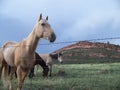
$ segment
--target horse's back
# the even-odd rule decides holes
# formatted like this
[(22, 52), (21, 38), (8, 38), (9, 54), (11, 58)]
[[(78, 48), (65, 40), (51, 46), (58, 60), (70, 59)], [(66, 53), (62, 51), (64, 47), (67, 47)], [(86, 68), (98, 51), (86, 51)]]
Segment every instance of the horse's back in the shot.
[(35, 53), (36, 58), (35, 65), (39, 64), (40, 65), (43, 67), (47, 67), (46, 64), (46, 63), (38, 53)]
[(7, 41), (4, 45), (3, 43), (3, 48), (6, 48), (10, 46), (15, 46), (17, 43), (18, 42), (10, 41), (8, 43)]
[(52, 65), (53, 64), (52, 59), (49, 54), (39, 54), (41, 58), (45, 61), (47, 65)]

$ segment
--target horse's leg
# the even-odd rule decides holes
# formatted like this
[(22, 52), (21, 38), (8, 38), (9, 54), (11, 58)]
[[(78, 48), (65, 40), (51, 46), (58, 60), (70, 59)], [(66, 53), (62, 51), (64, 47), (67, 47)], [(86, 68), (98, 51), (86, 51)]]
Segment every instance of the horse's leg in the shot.
[(34, 65), (32, 69), (33, 76), (35, 76), (34, 71), (34, 67), (35, 69)]
[(9, 65), (5, 64), (3, 66), (3, 80), (4, 88), (6, 89), (8, 85), (7, 77), (8, 75), (8, 66)]
[(52, 65), (49, 65), (49, 76), (53, 75), (51, 74), (52, 72)]
[(3, 65), (0, 65), (0, 79), (2, 75), (2, 73)]
[(12, 80), (13, 78), (13, 74), (15, 73), (16, 69), (15, 67), (10, 67), (10, 85), (9, 90), (13, 90)]
[(20, 66), (18, 66), (17, 69), (17, 76), (18, 82), (18, 86), (17, 90), (21, 90), (22, 86), (22, 71)]
[(22, 84), (24, 82), (25, 78), (27, 75), (29, 71), (29, 69), (24, 69), (26, 70), (22, 70)]
[(23, 69), (19, 66), (17, 69), (17, 74), (18, 82), (18, 86), (17, 90), (21, 90), (23, 82), (24, 82), (25, 77), (26, 77), (29, 70), (30, 69), (23, 70), (25, 69)]
[(1, 59), (0, 60), (0, 79), (2, 75), (3, 66), (3, 63)]
[(34, 66), (30, 69), (29, 78), (32, 78), (34, 75)]
[(17, 74), (15, 70), (15, 76), (17, 79)]
[(8, 65), (8, 75), (10, 75), (11, 69), (10, 65), (9, 67)]

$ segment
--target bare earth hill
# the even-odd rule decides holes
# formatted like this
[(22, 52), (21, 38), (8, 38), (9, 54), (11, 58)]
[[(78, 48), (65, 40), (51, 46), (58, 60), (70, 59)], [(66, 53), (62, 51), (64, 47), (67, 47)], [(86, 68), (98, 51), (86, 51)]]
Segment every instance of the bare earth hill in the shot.
[(84, 41), (80, 41), (82, 42), (79, 42), (75, 44), (70, 45), (62, 48), (54, 52), (63, 52), (63, 55), (64, 63), (97, 63), (112, 62), (120, 62), (120, 46), (118, 45), (110, 44), (108, 41), (108, 43), (92, 42)]

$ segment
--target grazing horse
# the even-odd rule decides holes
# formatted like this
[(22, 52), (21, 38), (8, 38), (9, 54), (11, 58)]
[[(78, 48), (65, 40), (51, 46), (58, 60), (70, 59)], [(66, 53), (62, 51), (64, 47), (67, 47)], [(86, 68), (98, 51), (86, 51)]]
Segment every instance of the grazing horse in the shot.
[(52, 65), (54, 64), (54, 60), (57, 60), (61, 63), (63, 63), (62, 57), (62, 53), (52, 53), (48, 54), (39, 54), (41, 58), (45, 61), (49, 68), (49, 76), (51, 76), (52, 70)]
[(44, 77), (48, 77), (49, 68), (46, 64), (44, 60), (40, 57), (38, 53), (35, 53), (36, 59), (35, 63), (31, 70), (30, 69), (29, 78), (32, 78), (34, 75), (34, 69), (35, 65), (40, 65), (43, 69), (43, 75)]
[(49, 76), (51, 76), (52, 70), (52, 65), (54, 64), (54, 60), (57, 60), (61, 63), (63, 63), (62, 57), (62, 53), (52, 53), (48, 54), (39, 54), (41, 58), (45, 61), (49, 68)]
[(35, 51), (37, 46), (40, 39), (41, 38), (43, 38), (49, 40), (50, 42), (54, 42), (56, 38), (56, 36), (53, 30), (48, 22), (48, 17), (45, 18), (47, 19), (42, 19), (42, 14), (40, 14), (39, 18), (35, 26), (32, 31), (28, 36), (27, 38), (18, 43), (14, 42), (8, 42), (3, 45), (3, 52), (2, 50), (3, 57), (3, 61), (5, 62), (3, 66), (3, 72), (4, 78), (3, 76), (3, 81), (4, 83), (7, 79), (6, 80), (6, 76), (8, 73), (8, 64), (11, 68), (10, 77), (10, 81), (9, 90), (13, 90), (12, 80), (13, 78), (13, 74), (14, 74), (16, 70), (17, 72), (18, 85), (17, 90), (21, 90), (22, 89), (22, 85), (26, 76), (29, 71), (33, 66), (35, 62)]

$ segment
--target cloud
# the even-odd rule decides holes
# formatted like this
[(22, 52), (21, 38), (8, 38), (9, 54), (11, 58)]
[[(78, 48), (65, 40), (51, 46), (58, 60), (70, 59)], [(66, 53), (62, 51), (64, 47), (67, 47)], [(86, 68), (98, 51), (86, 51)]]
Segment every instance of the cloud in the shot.
[[(94, 36), (95, 34), (95, 38), (97, 33), (99, 37), (100, 38), (104, 37), (99, 34), (102, 34), (107, 33), (106, 36), (107, 38), (107, 34), (108, 34), (113, 31), (115, 30), (120, 31), (116, 29), (120, 28), (119, 24), (120, 22), (120, 8), (118, 8), (117, 4), (112, 0), (105, 0), (107, 1), (101, 0), (96, 0), (98, 1), (92, 0), (91, 2), (91, 0), (87, 3), (83, 4), (84, 5), (80, 8), (84, 9), (82, 11), (82, 17), (75, 17), (76, 21), (71, 24), (68, 28), (66, 28), (62, 34), (64, 36), (61, 38), (68, 40), (72, 40), (70, 39), (74, 40), (82, 38), (83, 39), (89, 39), (89, 38)], [(111, 36), (116, 36), (118, 32), (116, 32), (114, 35)], [(98, 29), (101, 28), (102, 28), (102, 30)], [(110, 30), (108, 29), (111, 28)]]
[[(49, 17), (49, 21), (57, 36), (57, 38), (56, 42), (73, 41), (91, 39), (95, 38), (114, 37), (119, 36), (120, 30), (120, 6), (119, 0), (76, 0), (72, 1), (68, 0), (58, 0), (60, 1), (52, 0), (34, 0), (36, 1), (31, 0), (27, 0), (23, 1), (19, 0), (14, 0), (8, 1), (10, 0), (5, 0), (2, 2), (2, 6), (0, 6), (0, 14), (9, 18), (15, 19), (16, 20), (22, 22), (21, 24), (25, 26), (26, 25), (30, 25), (26, 27), (30, 28), (23, 31), (22, 32), (26, 31), (30, 33), (32, 28), (36, 22), (38, 15), (42, 12), (44, 18), (47, 14)], [(53, 46), (53, 50), (60, 48), (68, 44), (63, 44), (65, 45), (59, 45)], [(48, 48), (48, 50), (52, 51), (52, 48), (49, 48), (52, 46), (47, 46)], [(23, 29), (25, 27), (20, 27), (20, 29)], [(43, 43), (47, 41), (44, 41), (40, 43)], [(120, 43), (119, 41), (115, 41), (118, 43)]]

